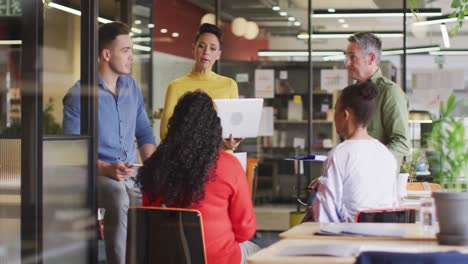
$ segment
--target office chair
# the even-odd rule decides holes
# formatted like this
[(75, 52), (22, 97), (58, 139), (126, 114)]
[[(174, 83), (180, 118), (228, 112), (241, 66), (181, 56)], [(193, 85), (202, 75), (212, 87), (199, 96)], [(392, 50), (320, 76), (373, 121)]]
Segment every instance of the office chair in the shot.
[(131, 207), (128, 212), (126, 263), (131, 264), (169, 263), (173, 264), (200, 263), (206, 263), (206, 258), (202, 219), (201, 213), (197, 210), (189, 209), (150, 207)]
[(355, 217), (355, 222), (363, 222), (386, 223), (415, 223), (415, 219), (416, 211), (414, 208), (384, 208), (380, 209), (374, 209), (362, 210), (357, 213)]

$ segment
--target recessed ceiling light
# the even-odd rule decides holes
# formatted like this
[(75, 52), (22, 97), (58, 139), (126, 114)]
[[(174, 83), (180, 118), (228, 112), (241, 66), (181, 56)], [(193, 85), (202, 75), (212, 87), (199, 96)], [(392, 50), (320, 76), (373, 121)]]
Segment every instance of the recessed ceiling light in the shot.
[[(51, 0), (50, 3), (47, 4), (47, 6), (53, 8), (72, 14), (79, 16), (81, 16), (81, 11), (71, 8), (59, 4), (53, 3)], [(111, 22), (113, 21), (105, 18), (99, 17), (97, 18), (98, 22), (106, 24)], [(133, 33), (140, 34), (142, 33), (142, 30), (134, 27), (131, 27), (131, 30)]]
[(135, 20), (134, 23), (136, 25), (138, 25), (142, 23), (142, 21), (140, 20)]
[(344, 28), (349, 28), (349, 24), (345, 24), (347, 23), (340, 25)]
[(148, 28), (154, 28), (154, 24), (150, 23), (149, 25), (148, 23)]
[(338, 18), (338, 22), (341, 23), (345, 23), (345, 19), (340, 18), (339, 20)]
[[(334, 32), (314, 32), (312, 35), (312, 39), (328, 39), (347, 38), (354, 33), (352, 32), (340, 32), (342, 33)], [(403, 33), (397, 32), (373, 32), (377, 37), (382, 38), (401, 38), (403, 37)], [(305, 33), (301, 33), (297, 35), (298, 40), (299, 39), (307, 39), (309, 34)]]
[(292, 21), (290, 22), (295, 21), (295, 17), (288, 17), (288, 21)]
[(159, 31), (164, 34), (168, 32), (169, 31), (165, 28), (163, 28)]
[(278, 15), (283, 16), (287, 16), (287, 12), (283, 11), (282, 11), (278, 13), (280, 14)]
[(272, 10), (277, 11), (281, 10), (280, 9), (280, 7), (278, 6), (274, 6), (273, 5)]
[[(335, 18), (358, 17), (403, 17), (404, 14), (401, 9), (341, 9), (330, 11), (330, 9), (317, 9), (312, 12), (312, 17), (317, 18)], [(424, 8), (418, 10), (417, 15), (423, 17), (433, 16), (437, 16), (442, 14), (440, 8)], [(409, 16), (415, 16), (408, 8), (406, 15)]]
[(297, 21), (295, 21), (294, 24), (294, 26), (300, 26), (301, 24), (301, 22)]
[(179, 33), (175, 32), (173, 32), (172, 35), (172, 37), (176, 38), (179, 37)]

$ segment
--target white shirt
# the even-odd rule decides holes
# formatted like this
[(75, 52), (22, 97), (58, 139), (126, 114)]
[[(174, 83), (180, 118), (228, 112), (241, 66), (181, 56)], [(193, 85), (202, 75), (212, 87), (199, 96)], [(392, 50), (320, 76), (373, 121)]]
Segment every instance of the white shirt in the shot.
[(358, 211), (366, 209), (385, 208), (396, 208), (398, 204), (396, 184), (397, 180), (397, 161), (390, 151), (381, 143), (375, 139), (368, 140), (347, 140), (337, 146), (330, 152), (327, 160), (324, 166), (324, 175), (319, 178), (319, 187), (313, 207), (315, 221), (320, 222), (354, 222), (355, 216)]

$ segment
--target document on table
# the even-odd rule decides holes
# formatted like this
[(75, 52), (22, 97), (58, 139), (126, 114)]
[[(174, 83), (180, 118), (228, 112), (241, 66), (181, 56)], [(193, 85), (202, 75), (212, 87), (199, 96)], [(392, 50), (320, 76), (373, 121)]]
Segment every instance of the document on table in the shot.
[(320, 231), (315, 234), (322, 235), (333, 235), (344, 236), (348, 235), (361, 236), (373, 236), (396, 237), (401, 237), (406, 234), (406, 230), (402, 227), (391, 225), (382, 226), (382, 224), (368, 223), (359, 223), (357, 224), (331, 224), (320, 227)]
[(346, 244), (335, 244), (331, 245), (307, 245), (289, 246), (282, 249), (278, 254), (280, 256), (326, 256), (347, 257), (354, 257), (359, 255), (360, 251), (360, 247), (358, 246)]

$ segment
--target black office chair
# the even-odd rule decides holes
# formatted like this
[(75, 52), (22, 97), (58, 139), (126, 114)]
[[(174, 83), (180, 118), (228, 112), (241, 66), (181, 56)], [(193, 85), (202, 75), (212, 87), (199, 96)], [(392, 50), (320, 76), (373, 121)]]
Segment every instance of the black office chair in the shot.
[(415, 219), (416, 211), (414, 208), (385, 208), (383, 209), (372, 209), (359, 211), (356, 215), (355, 222), (363, 222), (384, 223), (415, 223)]
[(206, 258), (202, 219), (200, 211), (190, 209), (166, 208), (154, 207), (130, 207), (128, 214), (128, 226), (127, 239), (126, 264), (138, 264), (169, 263), (174, 264), (197, 263), (206, 263)]

